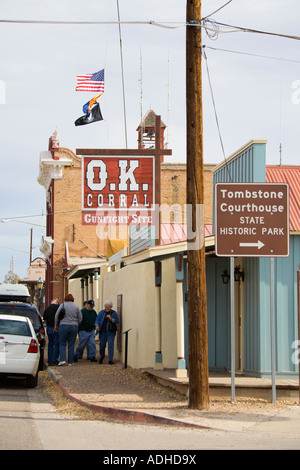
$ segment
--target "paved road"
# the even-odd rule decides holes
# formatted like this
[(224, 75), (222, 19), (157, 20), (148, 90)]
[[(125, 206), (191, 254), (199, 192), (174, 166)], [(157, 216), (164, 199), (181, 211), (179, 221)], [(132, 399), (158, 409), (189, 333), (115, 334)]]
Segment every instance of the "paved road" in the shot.
[[(182, 429), (171, 427), (143, 425), (133, 425), (76, 419), (72, 416), (59, 414), (55, 409), (41, 384), (35, 389), (27, 389), (21, 384), (0, 381), (0, 450), (97, 450), (110, 451), (119, 450), (128, 451), (133, 450), (132, 457), (135, 450), (172, 450), (176, 453), (177, 449), (183, 449), (193, 455), (192, 451), (204, 449), (210, 450), (237, 449), (300, 449), (300, 407), (291, 407), (277, 417), (277, 421), (269, 421), (253, 425), (245, 431), (241, 432), (212, 429)], [(99, 453), (99, 459), (104, 459), (104, 454)]]

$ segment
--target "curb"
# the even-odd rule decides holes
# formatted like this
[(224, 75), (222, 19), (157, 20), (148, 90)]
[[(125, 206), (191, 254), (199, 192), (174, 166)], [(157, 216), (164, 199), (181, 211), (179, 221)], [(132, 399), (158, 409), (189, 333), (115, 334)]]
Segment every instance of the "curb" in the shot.
[(210, 427), (167, 418), (149, 414), (144, 412), (126, 410), (117, 408), (104, 407), (100, 405), (96, 405), (77, 398), (70, 394), (51, 369), (47, 366), (47, 370), (50, 377), (60, 388), (64, 396), (68, 399), (82, 406), (86, 407), (92, 411), (101, 414), (110, 421), (127, 423), (163, 425), (175, 426), (202, 429), (211, 429)]

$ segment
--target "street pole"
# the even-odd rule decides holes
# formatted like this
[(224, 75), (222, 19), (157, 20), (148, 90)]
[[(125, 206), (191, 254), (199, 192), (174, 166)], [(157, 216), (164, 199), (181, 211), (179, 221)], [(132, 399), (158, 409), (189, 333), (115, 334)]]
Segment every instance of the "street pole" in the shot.
[(234, 281), (235, 283), (234, 275), (234, 257), (230, 257), (230, 313), (231, 345), (231, 402), (235, 404), (235, 313), (234, 292)]
[(272, 390), (272, 402), (276, 404), (276, 353), (275, 334), (276, 336), (275, 329), (275, 293), (274, 289), (275, 285), (274, 286), (275, 278), (274, 263), (274, 259), (272, 256), (270, 259), (270, 320), (271, 342), (271, 368)]
[[(204, 224), (203, 215), (200, 221), (203, 231), (196, 227), (197, 217), (197, 211), (204, 203), (204, 176), (203, 153), (202, 93), (201, 52), (201, 0), (188, 0), (186, 10), (186, 96), (187, 136), (187, 202), (188, 208), (192, 208), (191, 212), (191, 221), (187, 221), (195, 234), (204, 233)], [(193, 409), (209, 409), (209, 385), (208, 362), (207, 331), (206, 279), (205, 270), (205, 246), (203, 242), (197, 249), (189, 248), (189, 239), (187, 254), (188, 262), (188, 323), (189, 345), (189, 407)]]

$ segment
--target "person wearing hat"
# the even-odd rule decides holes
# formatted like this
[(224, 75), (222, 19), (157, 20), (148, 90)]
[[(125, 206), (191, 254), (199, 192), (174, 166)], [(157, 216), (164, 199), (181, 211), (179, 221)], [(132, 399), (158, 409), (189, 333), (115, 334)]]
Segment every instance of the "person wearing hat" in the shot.
[(85, 347), (87, 348), (87, 359), (93, 362), (97, 362), (96, 357), (95, 333), (94, 331), (95, 325), (95, 321), (97, 314), (93, 307), (95, 304), (93, 300), (86, 301), (85, 307), (81, 311), (83, 319), (78, 329), (79, 343), (74, 354), (74, 362), (78, 362), (78, 359), (82, 358)]
[(95, 323), (96, 329), (99, 333), (99, 337), (100, 341), (99, 345), (100, 353), (100, 357), (99, 364), (102, 364), (104, 359), (105, 355), (106, 344), (108, 343), (108, 364), (114, 364), (113, 360), (114, 350), (114, 342), (116, 334), (117, 329), (117, 325), (119, 322), (119, 318), (117, 312), (112, 309), (113, 304), (110, 300), (104, 301), (104, 309), (99, 312)]

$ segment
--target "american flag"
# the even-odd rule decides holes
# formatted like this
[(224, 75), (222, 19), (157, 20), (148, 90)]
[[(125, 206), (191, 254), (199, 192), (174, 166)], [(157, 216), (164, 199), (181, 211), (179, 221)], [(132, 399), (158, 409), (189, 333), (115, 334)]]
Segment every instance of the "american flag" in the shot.
[(93, 74), (89, 74), (81, 75), (77, 76), (77, 84), (76, 91), (102, 92), (103, 94), (104, 90), (104, 69), (101, 70)]

